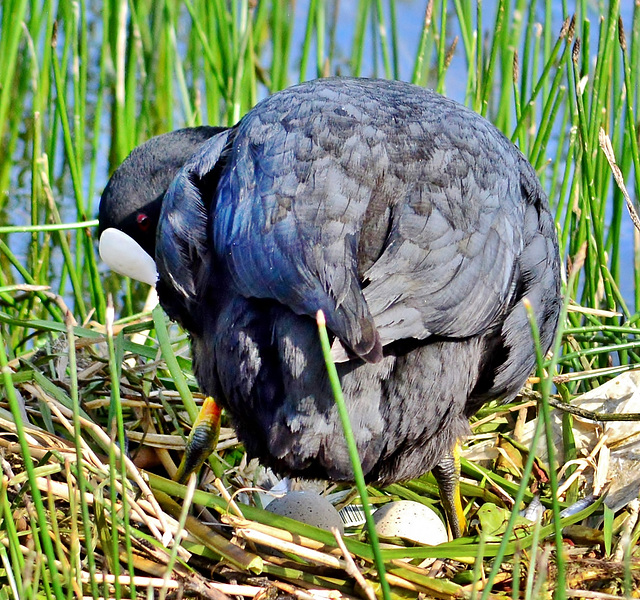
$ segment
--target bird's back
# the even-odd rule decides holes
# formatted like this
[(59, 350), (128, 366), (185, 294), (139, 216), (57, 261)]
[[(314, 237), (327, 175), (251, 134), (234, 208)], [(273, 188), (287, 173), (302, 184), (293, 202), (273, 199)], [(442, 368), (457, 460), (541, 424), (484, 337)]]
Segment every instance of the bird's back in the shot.
[[(214, 190), (195, 184), (208, 211), (207, 234), (214, 243), (210, 256), (191, 273), (199, 293), (198, 330), (193, 337), (196, 374), (202, 387), (227, 406), (249, 452), (282, 471), (309, 476), (350, 479), (351, 471), (319, 348), (313, 315), (322, 308), (344, 357), (338, 368), (367, 477), (387, 482), (416, 476), (428, 470), (466, 429), (466, 418), (488, 399), (514, 396), (535, 364), (523, 297), (530, 298), (546, 348), (550, 345), (559, 309), (559, 264), (553, 222), (535, 173), (519, 151), (487, 121), (448, 99), (406, 83), (333, 78), (294, 86), (259, 103), (216, 147), (220, 157)], [(202, 178), (207, 149), (186, 168)], [(181, 211), (179, 185), (164, 217), (168, 222), (172, 211)]]

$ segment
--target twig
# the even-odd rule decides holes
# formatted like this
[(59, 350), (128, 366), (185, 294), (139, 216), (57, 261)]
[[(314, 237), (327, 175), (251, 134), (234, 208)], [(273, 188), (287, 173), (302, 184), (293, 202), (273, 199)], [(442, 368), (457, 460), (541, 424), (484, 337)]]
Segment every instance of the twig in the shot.
[(610, 594), (606, 593), (587, 590), (575, 590), (567, 589), (564, 594), (569, 597), (580, 598), (592, 599), (597, 600), (620, 600), (620, 596)]
[[(574, 472), (563, 483), (557, 490), (557, 497), (560, 498), (579, 476), (590, 466), (595, 470), (596, 462), (595, 458), (597, 455), (605, 445), (607, 440), (607, 435), (603, 434), (598, 441), (593, 449), (588, 456), (583, 459), (572, 461), (569, 463), (578, 465)], [(563, 476), (565, 469), (570, 465), (567, 462), (562, 468), (558, 476), (559, 478)]]
[(216, 477), (214, 481), (214, 485), (224, 499), (227, 501), (229, 509), (235, 513), (235, 515), (241, 518), (245, 518), (243, 514), (231, 495), (230, 495), (220, 479)]
[(65, 302), (63, 297), (55, 293), (50, 291), (50, 286), (46, 286), (26, 284), (17, 284), (11, 287), (17, 291), (32, 293), (39, 292), (59, 307), (63, 314), (69, 315), (70, 318), (74, 327), (78, 325), (70, 310)]
[[(562, 411), (567, 412), (585, 419), (596, 422), (636, 421), (640, 421), (640, 413), (621, 413), (609, 414), (592, 411), (577, 407), (561, 401), (549, 398), (549, 404), (554, 407)], [(595, 398), (591, 401), (598, 401)]]
[(375, 592), (370, 584), (365, 579), (355, 563), (351, 555), (346, 547), (338, 529), (332, 526), (331, 531), (339, 547), (342, 552), (345, 563), (345, 568), (346, 572), (349, 576), (353, 577), (369, 599), (370, 600), (376, 600)]
[(599, 129), (599, 143), (611, 168), (615, 180), (623, 195), (629, 213), (632, 221), (637, 230), (640, 231), (640, 218), (637, 213), (629, 194), (626, 188), (622, 174), (617, 164), (610, 139), (603, 128)]
[(291, 584), (275, 580), (270, 582), (273, 586), (289, 594), (294, 596), (300, 600), (327, 600), (345, 598), (349, 598), (341, 593), (334, 590), (317, 589), (313, 588), (306, 590), (302, 590)]
[(635, 499), (628, 503), (629, 511), (629, 517), (625, 522), (615, 551), (613, 555), (613, 560), (617, 562), (622, 562), (629, 549), (632, 531), (638, 521), (640, 510), (640, 500)]
[[(118, 446), (114, 444), (113, 448), (117, 458), (124, 461), (127, 469), (127, 474), (136, 484), (139, 488), (142, 496), (149, 502), (153, 516), (161, 523), (164, 534), (161, 534), (156, 528), (150, 528), (159, 541), (166, 545), (170, 542), (171, 536), (171, 529), (168, 524), (166, 514), (163, 512), (150, 489), (138, 470), (129, 457), (123, 455)], [(89, 429), (94, 437), (102, 444), (104, 448), (108, 448), (111, 444), (109, 437), (102, 428), (87, 419), (80, 417), (80, 422), (83, 428)], [(42, 397), (47, 399), (48, 404), (62, 422), (64, 417), (71, 417), (71, 411), (56, 400), (42, 391)]]
[(292, 542), (285, 541), (265, 533), (247, 528), (240, 528), (236, 530), (236, 535), (246, 540), (263, 545), (284, 552), (294, 553), (299, 557), (311, 562), (325, 566), (340, 569), (346, 571), (347, 567), (345, 561), (324, 553), (301, 546)]
[(587, 307), (572, 303), (568, 305), (568, 312), (580, 313), (605, 318), (610, 318), (622, 316), (621, 312)]
[(278, 539), (288, 542), (296, 543), (306, 548), (333, 555), (337, 557), (340, 553), (339, 549), (328, 546), (326, 544), (298, 534), (294, 535), (290, 532), (286, 530), (260, 523), (239, 518), (229, 514), (220, 516), (221, 522), (225, 524), (230, 525), (236, 529), (252, 529)]
[[(142, 576), (118, 575), (117, 580), (121, 585), (129, 586), (133, 584), (138, 587), (153, 588), (161, 588), (163, 585), (171, 589), (175, 589), (179, 588), (181, 584), (175, 580), (171, 580), (167, 582), (161, 578)], [(93, 574), (94, 580), (100, 584), (106, 583), (111, 584), (116, 583), (116, 578), (113, 574), (97, 572)], [(81, 581), (86, 584), (91, 582), (91, 574), (82, 570), (81, 577)]]

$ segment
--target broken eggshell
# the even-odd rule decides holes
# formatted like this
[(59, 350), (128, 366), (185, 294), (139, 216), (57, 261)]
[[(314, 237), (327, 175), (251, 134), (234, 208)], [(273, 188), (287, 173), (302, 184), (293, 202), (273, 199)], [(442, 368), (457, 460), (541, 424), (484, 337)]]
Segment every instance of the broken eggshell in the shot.
[(409, 540), (416, 543), (434, 546), (449, 541), (445, 525), (436, 513), (430, 508), (418, 502), (402, 500), (388, 503), (377, 510), (373, 516), (377, 533), (382, 537), (389, 538), (397, 537)]
[(342, 535), (344, 531), (344, 525), (336, 509), (325, 497), (311, 491), (293, 491), (271, 501), (265, 509), (277, 515), (288, 517), (328, 531), (335, 527)]

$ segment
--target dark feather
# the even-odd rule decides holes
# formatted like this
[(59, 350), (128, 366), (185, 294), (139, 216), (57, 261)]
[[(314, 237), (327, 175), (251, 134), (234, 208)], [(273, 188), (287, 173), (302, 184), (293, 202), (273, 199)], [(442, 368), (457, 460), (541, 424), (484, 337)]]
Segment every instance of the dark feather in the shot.
[(337, 365), (367, 479), (386, 483), (417, 476), (432, 468), (467, 429), (467, 418), (488, 399), (509, 399), (517, 393), (534, 366), (533, 344), (522, 299), (531, 301), (545, 351), (550, 346), (559, 314), (560, 267), (554, 226), (543, 190), (526, 159), (493, 125), (467, 109), (428, 90), (400, 82), (353, 79), (324, 79), (297, 85), (263, 100), (231, 130), (216, 135), (194, 156), (183, 156), (184, 167), (165, 195), (155, 252), (160, 274), (159, 292), (162, 305), (191, 332), (195, 373), (201, 387), (227, 408), (250, 455), (284, 473), (349, 481), (353, 477), (317, 338), (315, 311), (324, 310), (331, 333), (347, 350), (350, 360)]

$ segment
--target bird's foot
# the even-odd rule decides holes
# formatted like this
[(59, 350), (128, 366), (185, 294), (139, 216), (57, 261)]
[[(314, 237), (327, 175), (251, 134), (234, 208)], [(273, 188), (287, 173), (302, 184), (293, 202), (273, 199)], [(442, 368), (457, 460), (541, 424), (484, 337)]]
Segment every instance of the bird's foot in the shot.
[(197, 471), (216, 448), (220, 430), (220, 421), (221, 409), (211, 397), (207, 397), (187, 439), (184, 456), (173, 479), (179, 483), (185, 483), (191, 473)]
[(440, 491), (441, 501), (454, 539), (461, 537), (466, 533), (467, 527), (467, 523), (462, 504), (460, 489), (460, 446), (457, 442), (452, 451), (446, 454), (432, 470)]

